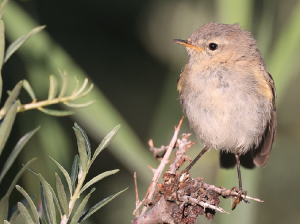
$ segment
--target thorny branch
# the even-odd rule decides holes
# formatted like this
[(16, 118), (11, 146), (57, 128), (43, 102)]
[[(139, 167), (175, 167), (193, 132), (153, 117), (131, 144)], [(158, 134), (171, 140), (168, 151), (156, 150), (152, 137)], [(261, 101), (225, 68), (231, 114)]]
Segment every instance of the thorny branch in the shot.
[[(177, 139), (183, 118), (182, 118), (179, 123), (178, 127), (175, 127), (175, 131), (168, 147), (155, 148), (152, 140), (149, 141), (150, 150), (151, 150), (156, 158), (160, 159), (160, 164), (157, 169), (151, 168), (153, 172), (153, 177), (147, 192), (143, 200), (139, 202), (136, 180), (136, 173), (134, 177), (136, 193), (136, 208), (133, 213), (136, 217), (132, 222), (132, 224), (147, 224), (166, 223), (173, 224), (182, 223), (191, 224), (195, 223), (198, 215), (205, 215), (208, 220), (212, 220), (216, 211), (218, 212), (230, 214), (219, 206), (220, 201), (220, 197), (227, 198), (236, 198), (252, 200), (259, 202), (264, 202), (261, 200), (244, 195), (240, 195), (233, 189), (226, 189), (222, 187), (218, 187), (205, 183), (203, 178), (192, 179), (188, 173), (180, 174), (178, 170), (183, 165), (185, 161), (192, 161), (185, 153), (196, 143), (188, 140), (191, 134), (183, 134), (181, 139)], [(158, 180), (162, 173), (165, 167), (170, 161), (170, 157), (171, 153), (174, 148), (178, 148), (175, 154), (175, 158), (169, 166), (168, 170), (163, 175), (164, 183), (160, 184)], [(139, 209), (143, 205), (142, 213), (139, 216)], [(163, 157), (159, 158), (158, 154), (160, 154), (163, 153)]]

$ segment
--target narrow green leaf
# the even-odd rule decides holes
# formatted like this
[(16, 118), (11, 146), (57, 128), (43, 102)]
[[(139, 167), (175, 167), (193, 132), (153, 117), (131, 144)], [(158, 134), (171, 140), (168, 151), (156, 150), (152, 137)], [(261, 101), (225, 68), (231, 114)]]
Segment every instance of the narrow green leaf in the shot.
[(60, 178), (57, 173), (55, 173), (56, 183), (56, 188), (58, 196), (58, 198), (62, 207), (63, 213), (67, 215), (67, 216), (69, 215), (68, 202), (67, 197), (65, 192), (64, 187)]
[(3, 0), (3, 1), (0, 7), (0, 19), (1, 19), (7, 4), (9, 0)]
[(4, 54), (5, 46), (5, 28), (3, 20), (0, 19), (0, 70), (2, 69), (3, 63)]
[(114, 174), (118, 172), (120, 170), (116, 169), (115, 170), (107, 171), (98, 175), (85, 184), (81, 190), (80, 189), (80, 194), (90, 186), (95, 183), (106, 177)]
[(21, 215), (18, 209), (12, 214), (12, 215), (9, 221), (10, 221), (11, 224), (18, 224), (17, 220), (19, 220), (19, 216)]
[(2, 92), (3, 86), (3, 82), (1, 72), (0, 70), (0, 101), (1, 103)]
[(74, 160), (72, 166), (71, 175), (70, 179), (71, 177), (72, 189), (72, 194), (71, 194), (72, 196), (75, 190), (76, 182), (78, 174), (79, 161), (79, 157), (77, 153), (75, 157), (74, 158)]
[(80, 217), (80, 219), (78, 223), (82, 222), (83, 221), (89, 217), (98, 210), (109, 202), (122, 193), (128, 189), (129, 188), (125, 188), (125, 189), (121, 191), (106, 198), (99, 202), (91, 208), (84, 214)]
[(58, 70), (60, 75), (62, 79), (62, 85), (60, 93), (58, 97), (59, 99), (64, 96), (65, 93), (67, 89), (68, 80), (68, 76), (66, 71), (63, 71), (63, 72), (60, 70)]
[(58, 86), (57, 83), (57, 79), (52, 75), (51, 74), (49, 78), (50, 80), (49, 91), (48, 96), (48, 100), (52, 100), (57, 94), (57, 90)]
[(92, 83), (90, 86), (86, 91), (79, 95), (79, 97), (84, 97), (88, 95), (90, 93), (94, 86)]
[[(3, 63), (4, 52), (5, 46), (5, 34), (4, 36), (5, 29), (4, 24), (2, 20), (0, 20), (0, 99), (1, 101), (2, 89), (3, 82), (2, 80), (1, 71)], [(5, 2), (7, 1), (3, 1), (2, 4), (2, 6), (4, 2)], [(1, 8), (0, 10), (0, 15), (1, 13)], [(1, 19), (1, 15), (0, 17)]]
[(4, 105), (0, 112), (0, 119), (7, 114), (8, 110), (12, 107), (12, 105), (16, 100), (18, 97), (23, 84), (22, 83), (24, 82), (20, 81), (14, 88), (11, 92), (6, 101), (4, 104)]
[(78, 129), (84, 139), (84, 141), (86, 149), (88, 156), (89, 161), (91, 158), (91, 146), (87, 135), (85, 131), (76, 123), (74, 124), (75, 128), (77, 128)]
[(102, 150), (108, 146), (110, 142), (114, 139), (118, 132), (121, 126), (122, 125), (117, 125), (111, 132), (107, 134), (98, 147), (95, 152), (89, 166), (91, 166), (91, 165), (97, 157)]
[(43, 188), (44, 193), (46, 201), (47, 209), (49, 213), (51, 222), (52, 224), (56, 224), (56, 213), (53, 199), (53, 195), (51, 190), (49, 186), (49, 183), (45, 180), (41, 174), (36, 175), (38, 176)]
[(74, 95), (72, 94), (73, 97), (80, 95), (84, 90), (86, 87), (88, 83), (88, 79), (86, 78), (85, 78), (83, 83), (82, 86), (78, 89), (79, 90), (75, 92)]
[[(28, 167), (25, 168), (37, 176), (38, 174), (36, 171)], [(23, 166), (25, 166), (24, 164)]]
[[(19, 213), (20, 215), (19, 209), (18, 211), (18, 206), (16, 203), (12, 208), (11, 207), (9, 211), (8, 222), (9, 220), (12, 224), (15, 223), (14, 219), (16, 218)], [(26, 198), (24, 198), (20, 201), (18, 202), (21, 202), (26, 208), (29, 207), (29, 204)], [(31, 198), (29, 199), (33, 200), (35, 199), (35, 195), (33, 195), (29, 197)]]
[(66, 116), (72, 115), (75, 113), (72, 111), (63, 111), (48, 109), (43, 108), (39, 108), (37, 109), (44, 113), (52, 116), (59, 116), (57, 117)]
[(34, 101), (37, 99), (35, 95), (34, 91), (29, 83), (25, 78), (23, 81), (23, 87), (27, 92), (31, 98), (33, 102)]
[(74, 95), (77, 91), (79, 87), (79, 81), (77, 77), (75, 75), (74, 79), (75, 77), (75, 83), (76, 83), (71, 95)]
[(87, 168), (88, 161), (88, 157), (86, 145), (85, 140), (80, 131), (79, 126), (75, 123), (74, 127), (73, 127), (77, 140), (78, 150), (80, 159), (80, 163), (84, 172), (86, 173), (88, 169)]
[(8, 112), (4, 118), (3, 122), (0, 127), (0, 156), (2, 152), (8, 138), (10, 134), (15, 118), (17, 112), (17, 108), (20, 104), (17, 102), (15, 102), (11, 108), (9, 108)]
[(26, 221), (24, 222), (28, 224), (33, 224), (34, 222), (31, 217), (28, 211), (24, 205), (22, 203), (18, 202), (18, 208), (24, 219), (22, 219)]
[(6, 194), (0, 201), (0, 224), (3, 224), (3, 221), (7, 219), (8, 215), (9, 201), (9, 195)]
[(68, 184), (69, 189), (70, 193), (71, 196), (72, 194), (72, 183), (69, 175), (67, 171), (54, 159), (50, 157), (50, 159), (54, 162), (64, 175)]
[(53, 224), (52, 221), (50, 213), (50, 209), (49, 211), (48, 206), (45, 192), (44, 192), (42, 183), (40, 183), (41, 197), (42, 204), (44, 216), (47, 223), (48, 224)]
[(9, 189), (8, 189), (6, 194), (9, 195), (10, 195), (14, 188), (16, 184), (22, 175), (26, 170), (27, 168), (28, 170), (28, 166), (30, 166), (32, 162), (33, 162), (38, 158), (34, 158), (32, 159), (25, 164), (25, 166), (23, 166), (23, 167), (18, 173), (15, 177), (11, 184), (10, 185)]
[(87, 196), (83, 199), (81, 203), (77, 209), (77, 210), (74, 215), (72, 219), (70, 224), (77, 224), (79, 219), (80, 219), (81, 216), (85, 207), (85, 206), (87, 203), (91, 195), (95, 190), (95, 188), (93, 188)]
[(76, 108), (82, 108), (87, 107), (91, 105), (96, 101), (94, 100), (92, 100), (86, 103), (82, 103), (80, 104), (78, 103), (74, 103), (64, 102), (65, 105), (69, 107)]
[(27, 34), (22, 36), (15, 41), (7, 48), (4, 59), (4, 62), (6, 62), (15, 51), (27, 40), (32, 36), (45, 28), (47, 26), (43, 25), (45, 26), (39, 26), (33, 29)]
[(24, 196), (28, 203), (31, 209), (35, 222), (37, 224), (39, 223), (39, 217), (36, 207), (33, 202), (31, 198), (23, 188), (18, 185), (15, 186), (18, 191)]
[(0, 183), (7, 172), (24, 146), (28, 141), (37, 131), (40, 127), (37, 128), (29, 132), (22, 137), (18, 142), (7, 159), (2, 169), (0, 176)]
[(57, 207), (61, 217), (62, 217), (62, 214), (61, 207), (60, 207), (58, 199), (53, 189), (49, 183), (48, 184), (49, 188), (51, 191), (54, 201), (56, 205), (56, 207)]

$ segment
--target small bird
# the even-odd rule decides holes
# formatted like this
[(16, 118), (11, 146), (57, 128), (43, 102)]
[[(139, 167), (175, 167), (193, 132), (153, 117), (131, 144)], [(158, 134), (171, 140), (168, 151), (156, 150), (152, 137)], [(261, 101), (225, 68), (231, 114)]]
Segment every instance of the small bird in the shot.
[[(204, 143), (204, 148), (200, 153), (184, 171), (188, 171), (203, 154), (211, 148), (222, 151), (221, 166), (233, 167), (237, 163), (239, 183), (239, 193), (244, 194), (242, 187), (240, 167), (240, 157), (246, 154), (250, 155), (253, 166), (265, 167), (268, 162), (277, 126), (275, 101), (276, 93), (273, 79), (268, 71), (255, 41), (250, 32), (241, 29), (238, 23), (232, 25), (215, 23), (207, 23), (195, 31), (188, 40), (176, 39), (172, 41), (186, 47), (189, 59), (178, 79), (177, 88), (179, 92), (181, 104), (192, 128), (200, 141)], [(229, 154), (233, 154), (235, 159), (230, 158)], [(252, 167), (251, 163), (248, 167)]]

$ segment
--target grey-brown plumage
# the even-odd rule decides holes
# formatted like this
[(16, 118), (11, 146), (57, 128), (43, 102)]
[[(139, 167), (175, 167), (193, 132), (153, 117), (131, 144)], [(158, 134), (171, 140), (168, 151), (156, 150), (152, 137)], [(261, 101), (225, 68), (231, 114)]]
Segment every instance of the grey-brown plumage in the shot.
[(207, 147), (235, 154), (239, 156), (244, 154), (253, 148), (253, 161), (256, 166), (265, 166), (268, 162), (276, 130), (276, 117), (275, 98), (276, 96), (274, 82), (266, 67), (263, 59), (258, 49), (256, 42), (250, 32), (242, 30), (238, 24), (231, 25), (214, 23), (207, 23), (194, 32), (190, 38), (186, 41), (180, 40), (173, 41), (185, 46), (189, 56), (189, 62), (185, 66), (179, 78), (177, 87), (180, 95), (180, 101), (191, 127), (195, 132), (199, 140)]

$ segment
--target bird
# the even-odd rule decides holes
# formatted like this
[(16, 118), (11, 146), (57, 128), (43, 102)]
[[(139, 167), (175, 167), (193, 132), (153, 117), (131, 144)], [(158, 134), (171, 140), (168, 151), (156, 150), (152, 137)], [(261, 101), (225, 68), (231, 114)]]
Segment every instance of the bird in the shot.
[(246, 194), (243, 190), (240, 166), (243, 156), (250, 158), (250, 163), (241, 164), (249, 168), (266, 166), (268, 162), (277, 127), (275, 98), (276, 92), (274, 81), (267, 69), (256, 42), (251, 33), (242, 29), (238, 23), (232, 24), (224, 24), (213, 22), (205, 24), (196, 30), (187, 40), (176, 39), (172, 41), (185, 47), (189, 57), (188, 63), (184, 67), (177, 82), (177, 88), (181, 105), (188, 119), (190, 125), (199, 140), (205, 146), (199, 154), (184, 171), (188, 171), (206, 151), (213, 148), (221, 152), (221, 166), (227, 168), (237, 166), (239, 185), (239, 195)]

